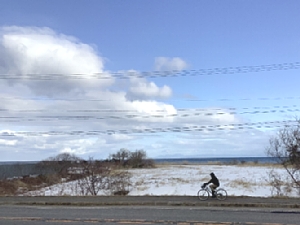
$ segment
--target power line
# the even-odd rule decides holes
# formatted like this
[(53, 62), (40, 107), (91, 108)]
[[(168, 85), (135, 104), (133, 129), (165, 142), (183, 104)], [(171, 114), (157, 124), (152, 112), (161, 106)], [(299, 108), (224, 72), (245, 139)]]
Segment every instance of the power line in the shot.
[(266, 101), (270, 101), (287, 100), (295, 100), (300, 99), (300, 97), (262, 97), (260, 98), (248, 98), (232, 99), (225, 99), (227, 98), (213, 100), (197, 99), (186, 99), (186, 101), (249, 101), (253, 100)]
[(108, 130), (101, 130), (85, 131), (81, 130), (65, 131), (38, 131), (32, 132), (28, 131), (8, 132), (0, 132), (0, 136), (10, 137), (23, 136), (79, 136), (83, 135), (90, 136), (94, 136), (106, 134), (108, 135), (117, 134), (132, 134), (151, 133), (174, 132), (198, 132), (225, 131), (244, 130), (265, 128), (268, 129), (293, 126), (295, 122), (294, 120), (286, 120), (284, 121), (270, 121), (266, 122), (246, 123), (237, 123), (222, 125), (221, 124), (217, 125), (195, 125), (187, 126), (167, 127), (165, 128), (161, 127), (140, 129)]
[(188, 70), (179, 70), (159, 71), (137, 72), (133, 71), (115, 72), (111, 72), (89, 73), (80, 73), (64, 74), (52, 73), (35, 74), (31, 73), (25, 74), (0, 74), (0, 79), (5, 80), (15, 80), (19, 79), (34, 80), (50, 80), (73, 79), (77, 80), (86, 79), (110, 79), (114, 78), (118, 79), (141, 78), (159, 78), (174, 77), (197, 76), (223, 75), (236, 74), (255, 73), (262, 72), (279, 71), (300, 69), (300, 62), (293, 62), (291, 63), (284, 63), (264, 65), (250, 66), (224, 67), (208, 69)]
[[(250, 98), (229, 99), (225, 98), (219, 99), (199, 99), (195, 98), (187, 99), (169, 99), (169, 101), (189, 101), (193, 102), (193, 101), (197, 102), (216, 101), (223, 101), (221, 102), (228, 101), (253, 101), (251, 100), (260, 101), (270, 101), (291, 100), (296, 100), (300, 99), (300, 96), (292, 97), (270, 97)], [(93, 102), (107, 102), (112, 101), (108, 99), (104, 99), (74, 98), (36, 98), (12, 97), (0, 97), (0, 100), (10, 100), (8, 101), (15, 100), (36, 101), (45, 101), (43, 102), (51, 101), (49, 102), (56, 101), (68, 101), (72, 102), (73, 101), (78, 102), (76, 101)]]
[[(170, 114), (168, 110), (166, 109), (154, 110), (150, 110), (146, 112), (142, 112), (139, 110), (129, 110), (107, 109), (82, 109), (54, 110), (52, 111), (48, 109), (43, 109), (13, 110), (4, 108), (0, 108), (0, 113), (2, 112), (13, 113), (37, 113), (48, 112), (55, 113), (53, 112), (66, 113), (125, 113), (135, 113), (133, 112), (139, 113), (141, 113), (135, 116), (139, 116), (142, 114), (147, 114), (155, 112), (160, 113), (165, 113)], [(281, 105), (277, 105), (275, 106), (263, 106), (243, 107), (239, 108), (235, 107), (223, 108), (177, 108), (176, 111), (181, 112), (185, 112), (194, 111), (198, 112), (215, 111), (221, 111), (223, 112), (227, 110), (231, 112), (231, 111), (244, 110), (276, 110), (283, 109), (288, 110), (290, 109), (300, 107), (296, 105), (289, 106), (287, 105), (279, 106)], [(298, 111), (297, 108), (296, 111)], [(227, 113), (229, 112), (224, 112)], [(243, 112), (246, 113), (248, 112)]]
[(210, 116), (232, 115), (241, 114), (261, 114), (282, 113), (286, 113), (299, 112), (299, 109), (293, 109), (287, 108), (281, 109), (275, 108), (277, 109), (265, 110), (246, 111), (240, 112), (233, 111), (223, 112), (225, 111), (219, 112), (204, 112), (206, 111), (191, 113), (187, 113), (183, 111), (184, 113), (180, 114), (176, 113), (177, 114), (160, 115), (162, 114), (150, 115), (146, 115), (128, 114), (124, 116), (112, 115), (105, 116), (77, 115), (72, 116), (68, 115), (67, 116), (61, 115), (62, 116), (54, 115), (49, 116), (45, 115), (30, 117), (18, 116), (0, 116), (0, 121), (9, 123), (14, 122), (31, 122), (44, 121), (48, 122), (53, 121), (75, 121), (73, 120), (82, 121), (94, 120), (99, 121), (99, 120), (118, 119), (124, 120), (137, 119), (151, 119), (155, 118), (158, 119), (181, 118), (194, 117), (205, 116), (203, 117)]

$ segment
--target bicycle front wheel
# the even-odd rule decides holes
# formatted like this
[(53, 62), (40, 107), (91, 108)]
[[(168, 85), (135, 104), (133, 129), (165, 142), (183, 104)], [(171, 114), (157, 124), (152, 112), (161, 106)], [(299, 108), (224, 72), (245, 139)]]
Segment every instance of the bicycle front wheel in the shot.
[(199, 199), (199, 200), (204, 201), (208, 199), (209, 195), (208, 191), (204, 189), (200, 189), (197, 194)]
[(216, 195), (216, 196), (218, 200), (222, 200), (222, 201), (226, 199), (227, 197), (227, 193), (225, 189), (220, 188), (220, 189), (217, 190)]

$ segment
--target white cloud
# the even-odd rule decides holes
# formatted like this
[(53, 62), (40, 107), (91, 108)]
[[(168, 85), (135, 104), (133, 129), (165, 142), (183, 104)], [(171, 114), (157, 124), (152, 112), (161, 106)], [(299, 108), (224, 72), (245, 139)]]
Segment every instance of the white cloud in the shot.
[[(13, 132), (42, 132), (47, 134), (51, 131), (68, 132), (76, 131), (133, 129), (139, 127), (158, 126), (157, 122), (164, 123), (169, 123), (170, 119), (159, 119), (153, 118), (145, 124), (145, 120), (141, 119), (143, 115), (151, 115), (153, 109), (159, 110), (176, 111), (172, 105), (155, 101), (156, 98), (165, 98), (170, 96), (172, 92), (170, 87), (165, 86), (159, 87), (153, 82), (149, 82), (145, 79), (129, 80), (125, 86), (115, 91), (115, 79), (96, 79), (92, 78), (93, 73), (106, 73), (106, 78), (111, 76), (104, 69), (104, 59), (89, 45), (83, 43), (73, 37), (59, 34), (48, 28), (26, 27), (2, 27), (0, 31), (0, 74), (18, 75), (20, 79), (0, 81), (1, 95), (1, 105), (3, 117), (0, 121), (1, 126)], [(78, 137), (69, 135), (59, 136), (44, 135), (32, 136), (26, 134), (18, 133), (15, 140), (4, 137), (0, 144), (10, 145), (10, 152), (20, 149), (31, 159), (38, 157), (45, 158), (61, 151), (68, 151), (80, 154), (88, 154), (95, 151), (104, 155), (108, 144), (131, 141), (131, 135), (118, 134), (113, 137), (104, 135), (96, 141), (90, 141), (88, 136), (82, 137), (86, 141), (79, 141)], [(44, 81), (24, 79), (28, 73), (37, 77), (48, 74), (51, 80)], [(69, 101), (62, 99), (71, 99), (101, 99), (104, 101)], [(84, 79), (79, 80), (69, 79), (72, 74), (81, 74)], [(65, 79), (56, 79), (53, 74), (64, 75)], [(130, 95), (140, 99), (133, 101), (126, 99)], [(110, 112), (105, 110), (115, 110), (113, 109), (124, 111), (129, 113)], [(127, 114), (134, 114), (139, 117), (126, 118)], [(11, 116), (15, 119), (8, 120), (3, 118)], [(86, 115), (87, 119), (80, 119)], [(103, 112), (97, 112), (97, 110), (103, 110)], [(122, 119), (114, 119), (118, 117)]]
[(154, 99), (159, 98), (166, 98), (171, 97), (172, 93), (172, 92), (171, 88), (165, 85), (163, 87), (159, 87), (153, 82), (148, 82), (144, 79), (138, 78), (131, 78), (130, 81), (130, 87), (127, 94), (126, 93), (126, 98), (131, 101), (134, 100)]
[[(94, 49), (89, 45), (81, 43), (73, 37), (58, 34), (48, 28), (33, 28), (11, 27), (6, 27), (2, 29), (2, 39), (1, 37), (2, 47), (6, 51), (1, 53), (3, 58), (11, 57), (14, 68), (9, 67), (8, 72), (26, 74), (26, 73), (43, 74), (57, 74), (64, 73), (68, 74), (73, 73), (80, 73), (89, 74), (103, 71), (103, 59), (97, 55)], [(5, 65), (2, 65), (2, 70), (6, 70)]]
[[(65, 78), (52, 81), (31, 81), (23, 79), (13, 81), (16, 82), (20, 81), (30, 87), (35, 94), (50, 96), (61, 96), (61, 94), (72, 92), (73, 94), (82, 90), (82, 84), (86, 87), (94, 86), (94, 80), (92, 83), (88, 78), (95, 73), (103, 73), (104, 61), (91, 46), (81, 43), (73, 37), (59, 34), (48, 28), (22, 27), (5, 27), (0, 30), (0, 72), (3, 74), (17, 75), (23, 78), (28, 74), (34, 74), (37, 78), (48, 74), (50, 78), (56, 76), (53, 74), (63, 75)], [(80, 74), (87, 79), (79, 80), (69, 79), (71, 74)], [(107, 85), (112, 82), (105, 79), (96, 82), (97, 85)]]
[(13, 146), (16, 145), (17, 141), (18, 140), (8, 140), (0, 139), (0, 145), (9, 145)]
[[(106, 78), (111, 76), (104, 68), (104, 59), (89, 45), (83, 43), (73, 37), (59, 34), (48, 28), (18, 27), (5, 27), (0, 30), (0, 74), (20, 75), (20, 79), (14, 80), (0, 80), (1, 115), (0, 122), (2, 129), (1, 134), (0, 145), (5, 145), (5, 148), (0, 149), (2, 160), (39, 160), (66, 151), (86, 157), (106, 157), (111, 153), (125, 147), (131, 150), (142, 149), (146, 150), (149, 156), (155, 157), (166, 153), (170, 156), (175, 155), (197, 155), (200, 150), (212, 148), (217, 149), (218, 154), (226, 154), (227, 149), (223, 146), (232, 147), (237, 138), (243, 139), (247, 138), (246, 133), (239, 137), (225, 132), (189, 131), (175, 134), (171, 132), (157, 133), (149, 135), (145, 129), (162, 129), (178, 127), (189, 127), (206, 125), (223, 125), (242, 121), (224, 109), (222, 115), (217, 115), (208, 107), (205, 112), (212, 115), (197, 114), (193, 109), (186, 111), (178, 111), (174, 105), (165, 102), (172, 94), (172, 88), (166, 85), (159, 85), (144, 78), (132, 78), (122, 82), (116, 79), (95, 79), (90, 76), (94, 73), (106, 73)], [(187, 68), (187, 63), (179, 58), (170, 58), (160, 57), (155, 60), (155, 70), (181, 70)], [(73, 74), (81, 74), (85, 78), (80, 80), (68, 79), (56, 79), (45, 81), (30, 80), (23, 78), (28, 74), (45, 75), (43, 74), (63, 74), (68, 78)], [(104, 131), (93, 136), (80, 134), (87, 131)], [(243, 141), (234, 148), (240, 151), (248, 147)], [(61, 132), (66, 135), (50, 135), (50, 131)], [(30, 132), (38, 132), (32, 136), (21, 131)], [(140, 129), (146, 131), (139, 134), (133, 132)], [(69, 135), (73, 131), (78, 131), (78, 134)], [(108, 129), (112, 135), (104, 134)], [(87, 99), (95, 99), (100, 101), (87, 101)], [(76, 99), (71, 102), (67, 99)], [(209, 143), (208, 139), (213, 140)]]
[(178, 57), (171, 58), (167, 57), (156, 57), (155, 60), (154, 65), (154, 69), (158, 71), (173, 70), (182, 70), (187, 68), (188, 66), (188, 64), (182, 59)]

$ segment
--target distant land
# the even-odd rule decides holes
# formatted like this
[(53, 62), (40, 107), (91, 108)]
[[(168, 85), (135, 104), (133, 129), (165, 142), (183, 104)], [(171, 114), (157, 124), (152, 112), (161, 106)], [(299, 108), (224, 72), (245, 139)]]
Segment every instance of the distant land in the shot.
[[(202, 158), (198, 157), (200, 158), (151, 158), (157, 163), (179, 163), (192, 163), (196, 164), (199, 163), (218, 162), (222, 163), (227, 164), (246, 162), (263, 163), (274, 163), (277, 161), (272, 157), (214, 157)], [(39, 161), (0, 161), (0, 165), (22, 164), (29, 164), (41, 162)]]

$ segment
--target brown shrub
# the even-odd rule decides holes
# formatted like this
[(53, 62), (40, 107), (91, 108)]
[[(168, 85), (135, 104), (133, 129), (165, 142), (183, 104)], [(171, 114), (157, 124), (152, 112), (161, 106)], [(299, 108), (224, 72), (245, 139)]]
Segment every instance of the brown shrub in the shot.
[(0, 181), (0, 195), (3, 196), (11, 195), (15, 195), (16, 191), (17, 193), (18, 187), (18, 186), (15, 181), (11, 181), (4, 180)]

